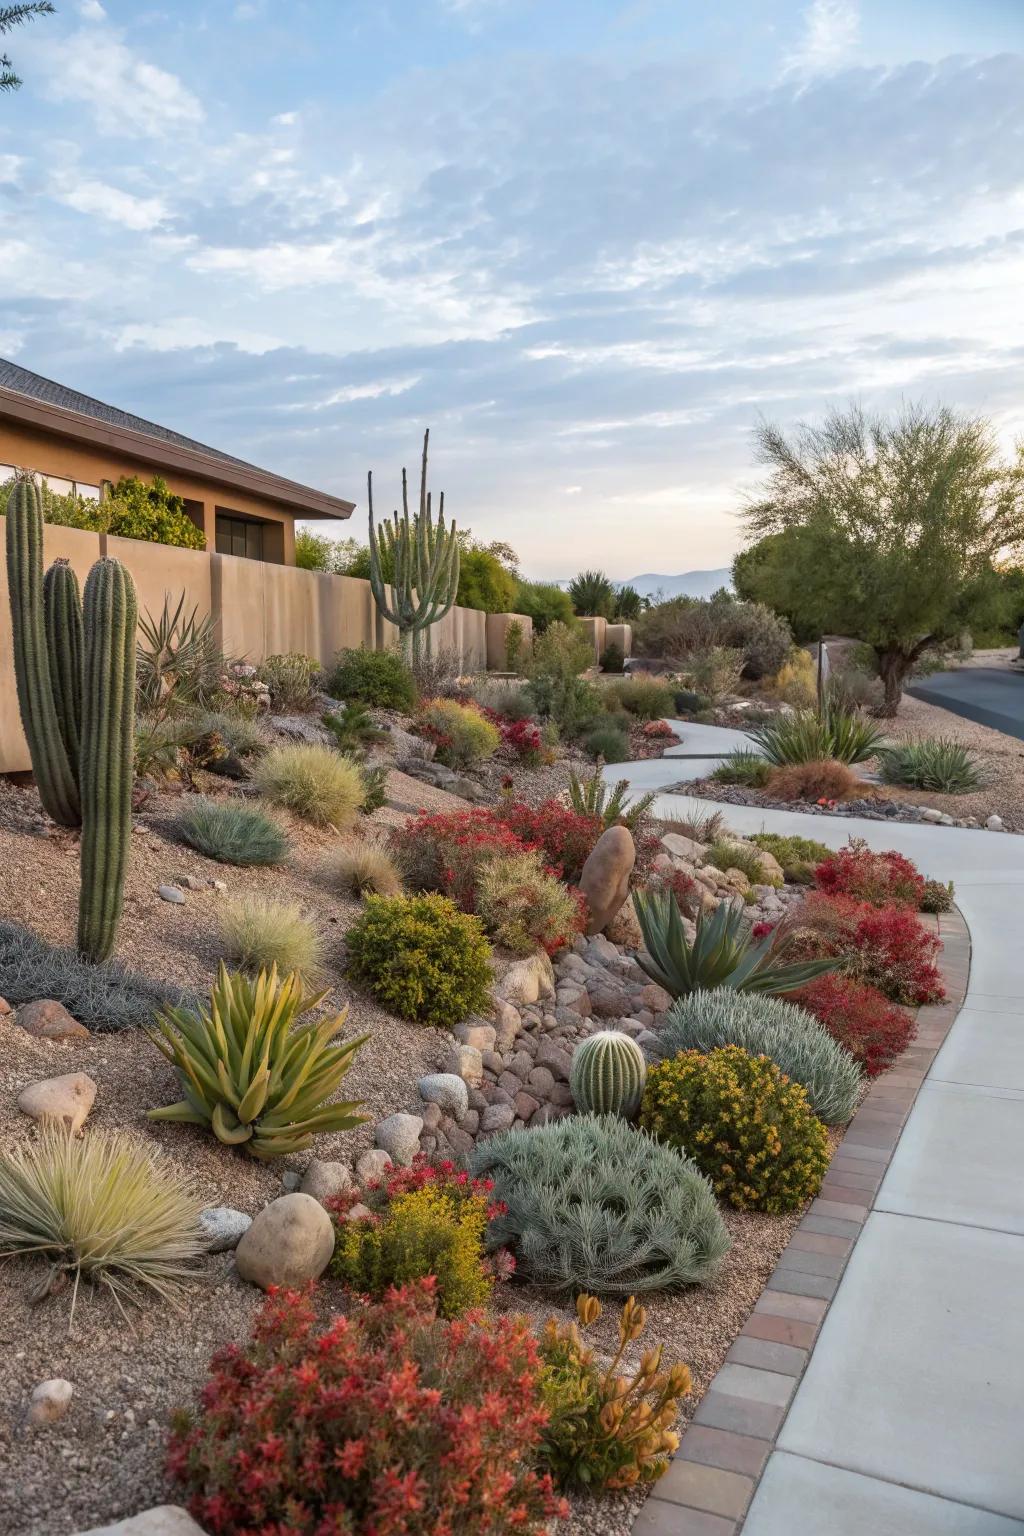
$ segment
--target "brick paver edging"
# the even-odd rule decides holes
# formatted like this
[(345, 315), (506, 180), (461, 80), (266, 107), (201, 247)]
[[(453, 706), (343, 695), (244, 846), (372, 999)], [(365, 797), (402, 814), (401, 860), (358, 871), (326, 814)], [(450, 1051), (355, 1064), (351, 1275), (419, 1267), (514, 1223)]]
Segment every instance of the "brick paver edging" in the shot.
[(970, 959), (970, 934), (956, 907), (933, 921), (943, 942), (939, 963), (948, 996), (944, 1003), (918, 1009), (916, 1037), (891, 1071), (875, 1079), (837, 1149), (821, 1189), (787, 1245), (754, 1308), (701, 1401), (667, 1472), (655, 1485), (632, 1526), (632, 1536), (738, 1536), (757, 1483), (774, 1445), (830, 1304), (894, 1152), (921, 1085), (965, 998)]

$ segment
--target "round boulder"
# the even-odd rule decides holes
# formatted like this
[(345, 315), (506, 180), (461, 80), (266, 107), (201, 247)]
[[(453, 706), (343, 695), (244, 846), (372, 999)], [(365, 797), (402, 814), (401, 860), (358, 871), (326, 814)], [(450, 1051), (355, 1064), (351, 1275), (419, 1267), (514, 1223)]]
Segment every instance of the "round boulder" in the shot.
[(28, 1085), (18, 1097), (18, 1107), (25, 1114), (41, 1122), (55, 1122), (74, 1134), (81, 1129), (94, 1103), (97, 1090), (95, 1081), (85, 1073), (73, 1073), (38, 1081)]
[(418, 1085), (421, 1098), (428, 1103), (436, 1104), (445, 1112), (451, 1115), (457, 1120), (466, 1113), (469, 1107), (467, 1083), (462, 1077), (451, 1072), (442, 1072), (421, 1077)]
[(321, 1275), (332, 1257), (335, 1243), (334, 1229), (330, 1218), (322, 1205), (308, 1194), (297, 1192), (279, 1197), (259, 1212), (241, 1239), (236, 1250), (235, 1263), (240, 1276), (265, 1290), (272, 1285), (299, 1287)]
[(635, 862), (636, 852), (632, 835), (626, 827), (618, 825), (608, 828), (598, 840), (584, 865), (580, 881), (580, 888), (586, 900), (589, 914), (586, 933), (591, 936), (600, 933), (617, 914), (625, 902), (629, 892), (629, 882)]
[(379, 1122), (375, 1129), (375, 1140), (378, 1147), (389, 1154), (393, 1162), (408, 1167), (419, 1150), (419, 1137), (424, 1125), (420, 1116), (404, 1113), (396, 1113)]

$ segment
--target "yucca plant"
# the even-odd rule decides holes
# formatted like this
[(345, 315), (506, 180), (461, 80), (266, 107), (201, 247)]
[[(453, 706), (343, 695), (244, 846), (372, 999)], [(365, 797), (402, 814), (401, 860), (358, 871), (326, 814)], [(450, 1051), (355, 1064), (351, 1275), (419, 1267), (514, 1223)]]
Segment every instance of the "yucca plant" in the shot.
[(189, 613), (185, 607), (187, 594), (183, 591), (174, 606), (168, 592), (160, 615), (155, 618), (148, 612), (139, 615), (136, 680), (140, 704), (147, 709), (164, 711), (170, 704), (203, 703), (216, 692), (224, 665), (224, 659), (217, 644), (213, 615), (200, 615), (197, 605)]
[(762, 756), (775, 766), (835, 759), (848, 765), (864, 761), (876, 753), (884, 740), (884, 732), (861, 715), (831, 703), (820, 713), (810, 710), (800, 710), (784, 715), (750, 732), (751, 739)]
[(240, 1146), (257, 1158), (268, 1159), (306, 1148), (315, 1133), (345, 1131), (367, 1119), (354, 1112), (362, 1101), (327, 1102), (340, 1084), (367, 1035), (341, 1043), (331, 1043), (344, 1027), (349, 1011), (294, 1027), (296, 1019), (321, 1003), (327, 992), (305, 997), (298, 974), (279, 980), (276, 966), (252, 979), (229, 972), (222, 962), (208, 1009), (166, 1008), (157, 1017), (157, 1030), (147, 1031), (154, 1044), (177, 1069), (185, 1094), (183, 1101), (148, 1112), (151, 1119), (207, 1126), (225, 1145)]
[(687, 939), (676, 898), (670, 889), (634, 893), (634, 904), (646, 947), (636, 958), (648, 975), (676, 998), (703, 988), (729, 987), (738, 991), (753, 991), (775, 995), (790, 992), (825, 972), (835, 969), (840, 962), (833, 959), (808, 961), (796, 964), (781, 963), (786, 941), (773, 935), (754, 943), (742, 906), (723, 902), (710, 914), (699, 912), (692, 943)]
[(985, 778), (975, 758), (963, 744), (954, 739), (938, 737), (906, 742), (884, 749), (879, 755), (881, 776), (886, 783), (951, 794), (969, 793), (984, 786)]
[(634, 833), (658, 797), (656, 792), (649, 792), (639, 797), (627, 807), (626, 802), (630, 787), (628, 779), (620, 779), (610, 790), (599, 771), (586, 779), (581, 779), (571, 771), (568, 792), (570, 806), (577, 814), (600, 816), (605, 828), (619, 823)]
[(105, 1285), (119, 1304), (123, 1298), (138, 1299), (140, 1289), (146, 1286), (168, 1301), (195, 1272), (194, 1265), (206, 1246), (199, 1219), (202, 1202), (186, 1178), (164, 1165), (160, 1152), (126, 1133), (95, 1129), (80, 1140), (51, 1125), (31, 1144), (10, 1147), (0, 1158), (0, 1256), (36, 1253), (48, 1261), (49, 1270), (33, 1294), (39, 1300), (73, 1280), (72, 1311), (80, 1279)]

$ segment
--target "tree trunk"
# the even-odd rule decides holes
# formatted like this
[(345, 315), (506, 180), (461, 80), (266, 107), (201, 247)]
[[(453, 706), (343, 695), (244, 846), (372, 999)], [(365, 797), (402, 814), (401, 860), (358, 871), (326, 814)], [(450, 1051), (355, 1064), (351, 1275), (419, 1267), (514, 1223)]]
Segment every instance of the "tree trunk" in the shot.
[(894, 718), (897, 714), (902, 695), (904, 679), (912, 663), (911, 658), (899, 651), (888, 650), (877, 652), (879, 674), (884, 686), (884, 701), (876, 713), (881, 717)]

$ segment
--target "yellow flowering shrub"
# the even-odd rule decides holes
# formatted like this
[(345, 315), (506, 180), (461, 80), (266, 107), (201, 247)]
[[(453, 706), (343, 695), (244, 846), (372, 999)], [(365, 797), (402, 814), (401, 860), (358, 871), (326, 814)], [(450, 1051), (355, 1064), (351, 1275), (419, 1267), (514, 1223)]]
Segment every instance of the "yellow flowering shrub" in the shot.
[(687, 1050), (649, 1069), (640, 1122), (651, 1134), (688, 1155), (711, 1181), (717, 1195), (734, 1207), (776, 1213), (794, 1209), (818, 1192), (828, 1165), (828, 1144), (824, 1125), (812, 1114), (805, 1089), (789, 1079), (769, 1057), (752, 1055), (733, 1044), (705, 1053)]

